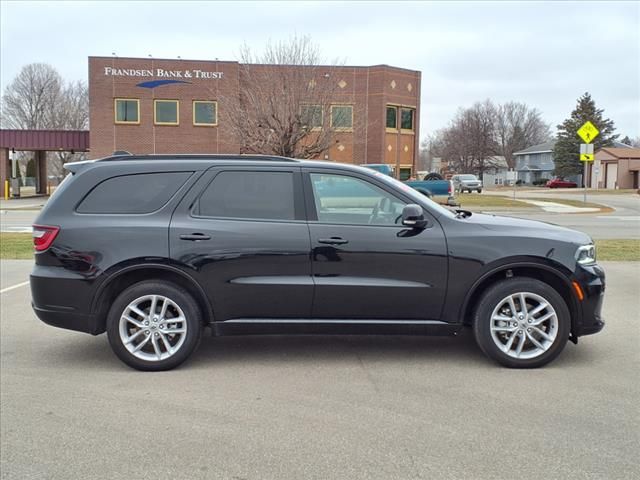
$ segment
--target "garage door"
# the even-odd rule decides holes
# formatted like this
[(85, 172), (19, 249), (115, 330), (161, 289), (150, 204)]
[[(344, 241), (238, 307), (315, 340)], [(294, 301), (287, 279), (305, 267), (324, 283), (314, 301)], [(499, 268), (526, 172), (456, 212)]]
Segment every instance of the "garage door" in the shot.
[(618, 163), (607, 163), (606, 182), (606, 189), (614, 189), (616, 185), (617, 177), (617, 173)]

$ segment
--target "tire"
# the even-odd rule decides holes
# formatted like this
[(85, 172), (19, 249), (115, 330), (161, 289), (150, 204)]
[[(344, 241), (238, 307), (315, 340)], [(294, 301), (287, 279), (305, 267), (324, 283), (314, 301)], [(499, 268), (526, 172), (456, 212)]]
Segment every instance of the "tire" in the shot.
[[(136, 369), (146, 371), (162, 371), (172, 369), (184, 362), (197, 347), (201, 339), (203, 326), (201, 312), (196, 302), (190, 294), (183, 289), (169, 282), (158, 280), (142, 281), (129, 287), (117, 297), (110, 310), (107, 319), (107, 332), (110, 345), (115, 354), (126, 364)], [(155, 298), (155, 317), (148, 316)]]
[(425, 181), (440, 180), (444, 180), (444, 177), (437, 173), (433, 172), (426, 175), (423, 180)]
[(477, 193), (481, 194), (479, 193), (482, 193), (482, 189), (478, 189), (477, 192)]
[[(564, 300), (556, 290), (544, 282), (528, 277), (519, 277), (504, 280), (491, 286), (483, 295), (475, 310), (473, 322), (474, 336), (479, 347), (488, 357), (507, 367), (514, 368), (538, 368), (550, 362), (559, 355), (566, 345), (570, 332), (571, 320), (569, 310)], [(524, 296), (527, 313), (521, 310), (521, 296)], [(514, 307), (517, 315), (511, 315)], [(542, 308), (543, 303), (547, 303), (547, 307)], [(513, 307), (509, 300), (513, 300)]]

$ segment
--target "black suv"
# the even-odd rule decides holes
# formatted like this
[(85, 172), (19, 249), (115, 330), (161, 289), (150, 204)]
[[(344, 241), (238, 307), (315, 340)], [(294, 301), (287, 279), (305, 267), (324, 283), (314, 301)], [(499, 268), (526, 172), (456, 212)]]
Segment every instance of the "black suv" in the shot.
[(48, 324), (98, 335), (106, 331), (113, 350), (128, 365), (143, 370), (166, 370), (181, 364), (197, 347), (204, 327), (209, 326), (214, 335), (269, 333), (353, 333), (454, 334), (465, 326), (472, 327), (479, 346), (488, 356), (509, 367), (538, 367), (558, 356), (568, 340), (600, 331), (604, 324), (600, 316), (604, 287), (604, 272), (595, 262), (594, 244), (586, 234), (543, 223), (446, 209), (389, 176), (364, 168), (331, 163), (262, 156), (131, 155), (67, 164), (70, 173), (45, 206), (34, 225), (35, 264), (31, 277), (33, 308), (40, 319)]

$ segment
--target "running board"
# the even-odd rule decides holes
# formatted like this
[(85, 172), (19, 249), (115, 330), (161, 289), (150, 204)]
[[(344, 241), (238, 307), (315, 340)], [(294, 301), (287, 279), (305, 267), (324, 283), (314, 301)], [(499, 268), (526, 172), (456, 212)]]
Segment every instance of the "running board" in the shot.
[(218, 336), (224, 335), (263, 334), (381, 334), (390, 335), (394, 334), (407, 335), (454, 335), (462, 328), (462, 324), (450, 324), (445, 322), (433, 320), (391, 320), (369, 319), (300, 319), (286, 318), (282, 319), (264, 318), (239, 318), (220, 322), (214, 322), (210, 324), (213, 335)]

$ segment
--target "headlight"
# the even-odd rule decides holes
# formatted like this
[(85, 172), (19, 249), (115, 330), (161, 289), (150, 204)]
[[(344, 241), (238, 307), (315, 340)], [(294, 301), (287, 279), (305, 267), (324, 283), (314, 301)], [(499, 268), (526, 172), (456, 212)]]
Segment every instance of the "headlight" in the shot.
[(592, 244), (588, 245), (581, 246), (576, 250), (575, 258), (578, 263), (583, 265), (595, 263), (596, 259), (596, 254), (595, 245)]

